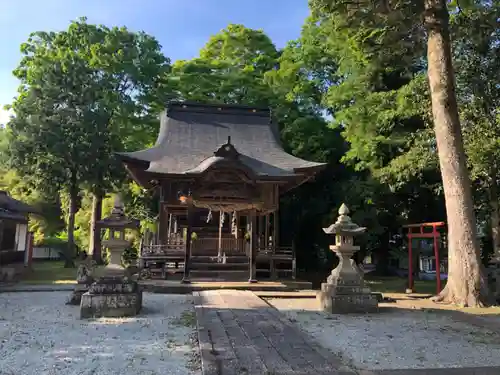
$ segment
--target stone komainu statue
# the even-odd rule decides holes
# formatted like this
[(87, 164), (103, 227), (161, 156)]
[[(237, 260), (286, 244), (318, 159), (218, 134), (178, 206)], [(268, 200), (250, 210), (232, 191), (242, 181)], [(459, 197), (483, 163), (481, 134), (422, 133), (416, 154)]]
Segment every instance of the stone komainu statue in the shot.
[(79, 264), (77, 271), (76, 280), (79, 283), (83, 283), (87, 284), (92, 278), (93, 271), (97, 263), (93, 260), (89, 260), (91, 261), (86, 261)]
[(73, 305), (79, 305), (81, 300), (83, 293), (87, 292), (89, 287), (94, 281), (93, 272), (97, 262), (87, 257), (78, 266), (76, 274), (76, 279), (77, 283), (66, 304)]

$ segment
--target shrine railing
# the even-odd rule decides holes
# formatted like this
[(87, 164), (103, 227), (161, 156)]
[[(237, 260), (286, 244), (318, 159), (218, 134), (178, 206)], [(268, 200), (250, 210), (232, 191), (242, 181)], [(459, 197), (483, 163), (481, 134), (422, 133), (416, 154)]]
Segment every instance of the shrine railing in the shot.
[(269, 247), (261, 247), (257, 248), (257, 261), (261, 260), (264, 261), (269, 261), (269, 268), (264, 267), (257, 270), (260, 272), (269, 272), (271, 279), (276, 279), (280, 275), (286, 274), (291, 275), (292, 279), (296, 279), (296, 260), (294, 248), (291, 246), (286, 247), (282, 246), (277, 248)]
[[(177, 242), (160, 245), (143, 245), (141, 251), (141, 258), (170, 257), (182, 257), (185, 253), (185, 245), (184, 241), (175, 241)], [(219, 238), (198, 238), (191, 243), (191, 255), (217, 255), (219, 250)], [(296, 257), (293, 247), (289, 246), (283, 246), (275, 248), (270, 247), (257, 247), (257, 256), (265, 258), (270, 257), (274, 259), (292, 260)], [(247, 241), (243, 238), (239, 239), (231, 238), (222, 238), (220, 242), (220, 248), (223, 253), (234, 255), (248, 255), (249, 245)]]
[(221, 238), (219, 243), (219, 238), (203, 237), (199, 238), (192, 242), (191, 249), (192, 255), (196, 255), (207, 254), (216, 255), (219, 250), (220, 245), (220, 249), (223, 253), (240, 254), (246, 254), (246, 250), (247, 244), (244, 238)]
[(292, 246), (281, 246), (276, 248), (272, 247), (259, 247), (257, 250), (257, 256), (266, 257), (271, 257), (277, 259), (293, 259), (295, 258), (295, 254), (294, 250)]
[(185, 244), (180, 242), (178, 243), (169, 244), (161, 245), (143, 245), (141, 251), (141, 258), (166, 257), (179, 257), (184, 256), (185, 250)]

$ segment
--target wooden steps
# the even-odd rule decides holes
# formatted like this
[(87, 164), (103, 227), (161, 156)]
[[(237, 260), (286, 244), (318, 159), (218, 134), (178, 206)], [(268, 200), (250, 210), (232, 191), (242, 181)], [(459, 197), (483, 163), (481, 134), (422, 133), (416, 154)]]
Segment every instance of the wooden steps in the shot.
[(195, 256), (191, 258), (190, 271), (190, 278), (198, 280), (229, 281), (243, 281), (249, 279), (249, 264), (248, 257), (244, 256), (225, 256), (225, 263), (219, 262), (217, 257), (204, 255), (200, 256)]
[(208, 270), (190, 270), (190, 279), (197, 281), (244, 281), (249, 279), (249, 270), (217, 270), (212, 269)]

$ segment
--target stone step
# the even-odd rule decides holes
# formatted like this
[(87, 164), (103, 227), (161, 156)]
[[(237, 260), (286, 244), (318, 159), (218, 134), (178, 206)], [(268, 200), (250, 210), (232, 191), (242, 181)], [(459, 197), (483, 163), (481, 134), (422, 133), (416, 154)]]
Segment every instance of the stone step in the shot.
[(198, 280), (199, 279), (216, 280), (225, 281), (241, 281), (248, 280), (249, 276), (249, 270), (190, 270), (190, 278)]

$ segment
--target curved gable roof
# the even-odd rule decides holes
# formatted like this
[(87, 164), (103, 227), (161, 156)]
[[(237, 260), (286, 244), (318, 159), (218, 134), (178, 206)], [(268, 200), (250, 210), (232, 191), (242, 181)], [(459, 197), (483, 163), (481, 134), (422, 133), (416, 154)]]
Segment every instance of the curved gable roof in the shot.
[(213, 160), (214, 152), (230, 138), (232, 144), (238, 152), (240, 161), (253, 170), (256, 175), (273, 177), (292, 176), (310, 169), (315, 170), (326, 164), (303, 160), (285, 152), (279, 141), (275, 130), (271, 123), (270, 111), (266, 109), (258, 109), (244, 106), (222, 105), (203, 105), (191, 103), (171, 103), (161, 117), (160, 131), (155, 146), (149, 149), (140, 151), (119, 154), (123, 157), (149, 163), (148, 172), (163, 174), (187, 174), (200, 173), (206, 165), (208, 160)]

